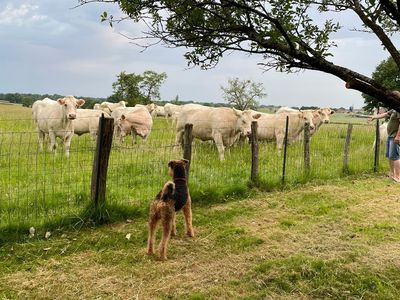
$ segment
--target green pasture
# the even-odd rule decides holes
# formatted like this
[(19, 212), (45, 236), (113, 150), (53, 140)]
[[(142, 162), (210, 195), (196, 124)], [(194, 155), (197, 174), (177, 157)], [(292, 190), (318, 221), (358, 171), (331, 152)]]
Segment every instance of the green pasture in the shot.
[[(81, 227), (85, 210), (89, 207), (90, 186), (94, 148), (95, 144), (88, 135), (74, 137), (72, 141), (70, 159), (64, 158), (62, 144), (55, 155), (46, 151), (39, 151), (36, 134), (31, 118), (31, 109), (13, 105), (0, 105), (0, 231), (17, 233), (23, 231), (32, 226), (46, 228), (52, 228), (66, 223)], [(330, 124), (324, 126), (313, 136), (311, 144), (311, 171), (305, 172), (303, 160), (303, 143), (298, 143), (288, 146), (285, 182), (282, 186), (282, 173), (283, 151), (277, 151), (273, 143), (260, 143), (259, 158), (259, 189), (266, 190), (289, 187), (309, 181), (322, 181), (347, 175), (373, 172), (374, 154), (372, 147), (375, 129), (372, 125), (354, 125), (350, 147), (349, 168), (343, 172), (343, 151), (347, 125)], [(140, 140), (137, 145), (132, 145), (129, 138), (123, 146), (113, 145), (109, 165), (107, 187), (107, 212), (111, 220), (141, 214), (148, 209), (148, 204), (168, 179), (167, 164), (169, 160), (182, 157), (182, 151), (173, 146), (175, 137), (173, 128), (164, 118), (156, 118), (149, 140), (145, 144)], [(211, 143), (194, 140), (193, 147), (190, 178), (190, 188), (193, 201), (199, 203), (206, 201), (220, 202), (232, 198), (249, 196), (255, 192), (250, 182), (251, 154), (250, 145), (246, 143), (232, 147), (225, 155), (226, 160), (220, 163), (216, 147)], [(381, 171), (387, 170), (385, 158), (381, 154)]]
[[(177, 214), (177, 235), (170, 240), (167, 261), (161, 262), (154, 256), (147, 256), (145, 252), (147, 237), (147, 209), (139, 213), (127, 212), (127, 218), (100, 226), (94, 224), (74, 229), (62, 227), (51, 230), (51, 237), (44, 239), (46, 229), (37, 229), (35, 236), (30, 238), (25, 232), (17, 242), (9, 241), (0, 244), (0, 299), (218, 299), (400, 299), (400, 252), (400, 214), (397, 184), (382, 176), (357, 175), (331, 180), (325, 183), (310, 182), (281, 191), (259, 192), (251, 197), (220, 202), (204, 197), (200, 203), (198, 197), (193, 203), (193, 223), (196, 237), (190, 238), (184, 235), (182, 213)], [(161, 238), (158, 230), (157, 242)]]

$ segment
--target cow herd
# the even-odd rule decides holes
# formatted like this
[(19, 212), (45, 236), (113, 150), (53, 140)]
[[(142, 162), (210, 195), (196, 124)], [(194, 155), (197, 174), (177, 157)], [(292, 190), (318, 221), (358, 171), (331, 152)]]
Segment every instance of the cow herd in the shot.
[(126, 136), (132, 134), (132, 143), (136, 143), (136, 135), (146, 140), (150, 134), (153, 124), (153, 119), (157, 117), (164, 117), (171, 121), (176, 130), (175, 146), (182, 145), (185, 127), (186, 124), (193, 124), (192, 137), (205, 141), (213, 141), (217, 148), (220, 160), (224, 160), (225, 150), (234, 144), (249, 137), (251, 133), (251, 123), (256, 120), (258, 124), (257, 138), (261, 141), (275, 141), (278, 149), (282, 148), (285, 134), (286, 118), (289, 117), (288, 136), (289, 143), (301, 140), (304, 127), (309, 124), (311, 135), (315, 133), (323, 123), (329, 123), (329, 119), (333, 111), (327, 107), (313, 110), (296, 110), (286, 107), (282, 107), (275, 113), (270, 114), (251, 110), (241, 111), (233, 108), (221, 107), (211, 107), (195, 104), (176, 105), (168, 103), (163, 106), (152, 104), (127, 107), (124, 101), (117, 103), (104, 102), (96, 105), (91, 109), (79, 109), (86, 101), (70, 96), (66, 96), (55, 101), (47, 98), (34, 102), (32, 109), (32, 116), (37, 128), (39, 139), (39, 146), (42, 150), (45, 136), (49, 135), (49, 150), (56, 151), (56, 137), (60, 138), (64, 144), (65, 153), (68, 157), (73, 134), (81, 135), (87, 133), (94, 139), (97, 134), (99, 119), (102, 114), (114, 119), (114, 137), (120, 145)]

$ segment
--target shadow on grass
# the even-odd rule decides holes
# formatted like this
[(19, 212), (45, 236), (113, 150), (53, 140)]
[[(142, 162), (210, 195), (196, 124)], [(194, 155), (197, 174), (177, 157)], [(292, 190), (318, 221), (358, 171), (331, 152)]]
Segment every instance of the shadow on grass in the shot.
[[(59, 230), (66, 231), (79, 231), (85, 228), (91, 228), (120, 221), (124, 221), (128, 219), (142, 219), (147, 218), (148, 206), (145, 207), (137, 205), (130, 205), (115, 203), (107, 203), (103, 206), (96, 209), (92, 203), (83, 208), (79, 214), (69, 215), (63, 216), (44, 223), (37, 226), (40, 230), (53, 231)], [(15, 225), (5, 226), (0, 229), (0, 245), (15, 242), (23, 242), (29, 240), (29, 228), (33, 225), (26, 222), (22, 222)]]
[(244, 184), (240, 185), (223, 187), (211, 187), (207, 188), (197, 187), (192, 188), (190, 192), (192, 200), (193, 205), (191, 206), (196, 206), (206, 208), (216, 204), (218, 204), (235, 201), (254, 196), (258, 191), (254, 185), (248, 184)]

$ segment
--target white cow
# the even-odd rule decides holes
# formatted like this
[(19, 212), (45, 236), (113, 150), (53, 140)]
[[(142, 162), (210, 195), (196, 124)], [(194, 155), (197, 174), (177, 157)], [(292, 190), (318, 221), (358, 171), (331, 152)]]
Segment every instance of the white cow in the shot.
[(315, 133), (323, 124), (327, 124), (330, 123), (330, 115), (334, 113), (334, 111), (329, 108), (320, 108), (312, 111), (314, 116), (313, 120), (314, 126), (315, 124), (315, 129), (310, 131), (311, 135)]
[(111, 113), (111, 116), (114, 120), (114, 137), (119, 144), (121, 144), (123, 140), (123, 137), (121, 136), (121, 132), (119, 124), (120, 124), (120, 119), (123, 113), (125, 115), (132, 111), (134, 111), (140, 109), (139, 107), (124, 107), (126, 108), (121, 107), (116, 109)]
[(275, 112), (278, 113), (282, 113), (293, 112), (297, 112), (300, 110), (291, 108), (290, 107), (284, 106), (285, 107), (281, 107)]
[(158, 105), (156, 107), (156, 116), (160, 116), (165, 117), (165, 111), (164, 106)]
[(93, 108), (93, 109), (100, 110), (101, 110), (109, 114), (110, 115), (112, 111), (113, 111), (116, 109), (121, 107), (124, 108), (126, 107), (126, 103), (125, 101), (121, 101), (117, 103), (107, 102), (106, 101), (99, 104), (95, 104)]
[(168, 118), (172, 117), (175, 113), (180, 111), (181, 110), (181, 106), (180, 105), (176, 105), (171, 103), (166, 103), (164, 106), (164, 110), (166, 118)]
[(153, 123), (153, 119), (148, 110), (144, 107), (137, 107), (135, 110), (131, 110), (130, 112), (122, 114), (119, 119), (118, 125), (120, 129), (122, 139), (125, 136), (130, 133), (132, 134), (132, 144), (137, 144), (136, 137), (137, 135), (141, 137), (146, 141), (151, 131)]
[(96, 138), (99, 124), (99, 119), (103, 113), (105, 117), (110, 117), (110, 115), (103, 111), (91, 109), (77, 109), (76, 115), (76, 119), (72, 120), (73, 124), (74, 133), (80, 136), (89, 132), (91, 136), (94, 140)]
[(180, 116), (182, 116), (184, 117), (187, 111), (194, 110), (209, 109), (213, 107), (211, 107), (198, 104), (190, 103), (189, 104), (185, 104), (180, 107), (179, 111), (174, 111), (170, 117), (172, 121), (172, 126), (174, 127), (176, 124)]
[(73, 134), (73, 121), (76, 117), (77, 108), (81, 106), (86, 102), (82, 99), (77, 99), (72, 96), (67, 96), (56, 101), (49, 99), (35, 101), (32, 106), (32, 112), (33, 118), (37, 126), (40, 148), (43, 149), (43, 142), (46, 134), (48, 134), (50, 139), (49, 150), (55, 152), (56, 148), (56, 137), (60, 138), (64, 141), (65, 154), (68, 158), (69, 155), (70, 145)]
[(136, 104), (135, 107), (145, 107), (149, 112), (153, 118), (153, 119), (157, 116), (157, 112), (156, 111), (157, 105), (153, 103), (151, 103), (146, 105), (140, 104)]
[(186, 111), (179, 114), (176, 130), (176, 145), (182, 145), (185, 125), (188, 124), (193, 124), (193, 128), (192, 133), (194, 137), (204, 141), (209, 140), (213, 140), (215, 143), (219, 153), (219, 157), (221, 161), (224, 160), (224, 153), (225, 149), (231, 146), (238, 141), (241, 135), (245, 135), (247, 136), (251, 134), (251, 122), (259, 118), (261, 114), (254, 114), (250, 111), (242, 111), (231, 108), (219, 107), (221, 108), (214, 108), (208, 107), (204, 109), (195, 109)]
[(313, 120), (314, 114), (310, 111), (295, 111), (297, 112), (292, 112), (271, 114), (261, 113), (261, 116), (258, 120), (258, 125), (257, 136), (259, 140), (276, 141), (276, 145), (277, 149), (282, 149), (284, 142), (285, 133), (286, 125), (286, 117), (289, 116), (288, 137), (288, 142), (291, 143), (295, 141), (299, 140), (299, 137), (303, 131), (306, 123), (310, 124), (310, 131), (315, 130), (315, 126)]
[[(300, 112), (300, 111), (307, 112), (312, 112), (313, 114), (313, 122), (315, 126), (315, 128), (309, 132), (312, 135), (320, 128), (322, 124), (328, 124), (330, 121), (330, 115), (334, 113), (334, 111), (329, 108), (320, 108), (313, 110), (299, 110), (293, 109), (289, 107), (282, 107), (278, 109), (277, 114), (281, 113)], [(301, 139), (301, 135), (300, 134), (299, 139)]]
[[(387, 128), (388, 122), (383, 122), (379, 127), (379, 137), (380, 143), (384, 143), (387, 140), (388, 136)], [(374, 150), (376, 145), (376, 140), (374, 140), (373, 147)]]

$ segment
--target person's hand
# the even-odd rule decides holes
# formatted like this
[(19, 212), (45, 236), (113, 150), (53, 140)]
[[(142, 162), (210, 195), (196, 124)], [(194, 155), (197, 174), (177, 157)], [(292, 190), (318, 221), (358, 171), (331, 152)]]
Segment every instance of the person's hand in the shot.
[(370, 122), (374, 120), (375, 119), (374, 116), (372, 116), (368, 118), (368, 122)]
[(396, 136), (394, 140), (394, 143), (400, 145), (400, 136)]

